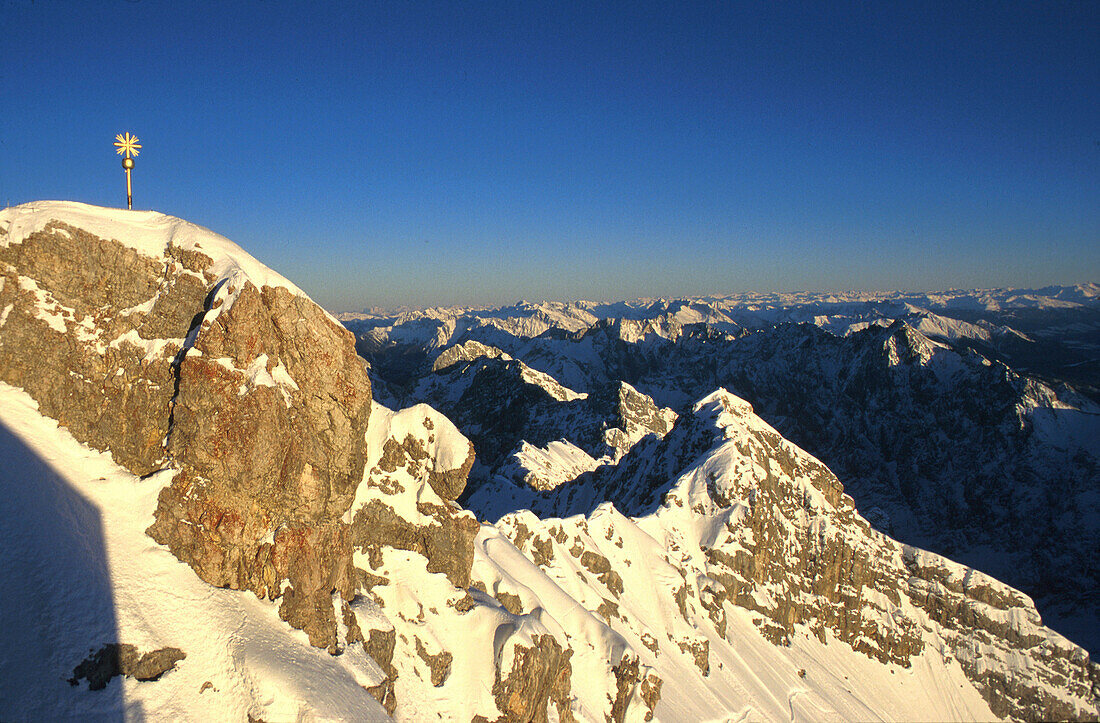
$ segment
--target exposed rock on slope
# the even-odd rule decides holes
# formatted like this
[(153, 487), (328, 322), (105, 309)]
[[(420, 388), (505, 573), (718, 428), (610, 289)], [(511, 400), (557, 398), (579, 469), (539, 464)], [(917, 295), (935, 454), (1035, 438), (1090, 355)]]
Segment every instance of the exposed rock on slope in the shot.
[[(363, 641), (385, 672), (385, 679), (372, 691), (389, 711), (445, 711), (458, 720), (544, 721), (549, 720), (642, 720), (659, 700), (659, 679), (644, 667), (613, 632), (574, 604), (569, 616), (559, 619), (537, 609), (523, 609), (495, 582), (486, 583), (485, 563), (476, 563), (486, 542), (475, 543), (494, 531), (454, 504), (473, 460), (473, 447), (443, 415), (424, 404), (395, 412), (375, 403), (371, 416), (366, 476), (348, 513), (361, 594), (351, 603), (345, 642)], [(521, 561), (524, 557), (506, 539), (496, 536), (497, 555)], [(589, 620), (584, 626), (573, 625), (578, 617)]]
[[(744, 623), (749, 619), (762, 637), (779, 646), (804, 645), (807, 635), (901, 669), (922, 669), (936, 659), (938, 686), (960, 676), (978, 689), (994, 715), (1021, 720), (1096, 718), (1099, 672), (1085, 651), (1043, 625), (1029, 598), (1002, 583), (939, 556), (898, 543), (875, 530), (858, 515), (838, 480), (825, 466), (778, 435), (743, 401), (722, 390), (700, 401), (664, 439), (637, 446), (618, 469), (612, 468), (593, 485), (606, 501), (587, 517), (537, 518), (527, 511), (506, 516), (497, 524), (537, 567), (602, 617), (663, 680), (677, 680), (676, 688), (665, 687), (660, 710), (694, 710), (694, 697), (706, 695), (713, 710), (721, 710), (723, 686), (740, 684), (714, 664), (747, 643)], [(552, 615), (558, 610), (530, 592), (538, 588), (527, 574), (525, 587), (508, 589), (521, 607), (543, 604)], [(688, 685), (682, 670), (690, 663), (709, 684)], [(820, 715), (841, 714), (834, 701), (815, 702)], [(929, 717), (983, 715), (950, 710), (937, 714), (927, 710)], [(553, 493), (568, 507), (571, 495), (561, 487)]]
[[(314, 674), (352, 676), (354, 695), (369, 691), (388, 713), (416, 719), (427, 710), (494, 720), (642, 719), (658, 700), (656, 678), (600, 634), (586, 638), (583, 659), (602, 673), (575, 698), (572, 635), (536, 614), (513, 611), (471, 581), (479, 522), (456, 503), (474, 461), (473, 445), (443, 415), (424, 405), (394, 413), (372, 402), (366, 367), (355, 354), (351, 335), (289, 283), (216, 234), (161, 214), (115, 211), (65, 203), (41, 203), (4, 210), (0, 224), (0, 380), (21, 387), (80, 441), (111, 456), (160, 492), (149, 534), (213, 586), (244, 590), (277, 601), (280, 616), (342, 662), (309, 664)], [(225, 709), (273, 719), (331, 707), (283, 694), (276, 674)], [(272, 664), (256, 651), (274, 640), (239, 640), (237, 632), (223, 631), (236, 659), (234, 678), (288, 669), (283, 661)], [(196, 657), (209, 660), (212, 652), (199, 645)], [(378, 713), (372, 702), (360, 709), (370, 717)]]
[(288, 282), (266, 269), (229, 241), (197, 226), (155, 213), (114, 212), (70, 203), (43, 203), (8, 209), (0, 223), (0, 379), (25, 389), (81, 442), (112, 453), (116, 460), (140, 476), (165, 468), (179, 470), (163, 493), (150, 534), (212, 584), (281, 599), (284, 619), (307, 631), (315, 645), (332, 646), (337, 628), (328, 595), (335, 589), (350, 600), (354, 590), (350, 539), (340, 518), (349, 508), (362, 475), (371, 394), (369, 381), (350, 334)]
[(81, 679), (86, 679), (90, 690), (102, 690), (111, 679), (119, 675), (129, 676), (141, 681), (155, 680), (175, 666), (178, 661), (186, 658), (186, 654), (177, 648), (167, 647), (141, 654), (134, 645), (128, 644), (108, 643), (90, 655), (73, 669), (73, 677), (66, 681), (75, 687)]

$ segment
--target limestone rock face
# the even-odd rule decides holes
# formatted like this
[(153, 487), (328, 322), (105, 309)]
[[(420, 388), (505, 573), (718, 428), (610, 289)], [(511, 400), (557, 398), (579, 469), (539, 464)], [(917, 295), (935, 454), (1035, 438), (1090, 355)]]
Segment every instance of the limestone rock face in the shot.
[(79, 440), (111, 454), (121, 464), (142, 477), (160, 469), (178, 470), (163, 492), (149, 534), (213, 585), (250, 590), (262, 597), (282, 598), (281, 615), (321, 646), (334, 646), (337, 626), (331, 592), (352, 600), (355, 582), (349, 526), (341, 521), (362, 478), (372, 389), (350, 333), (294, 287), (227, 240), (191, 224), (154, 213), (109, 211), (76, 204), (51, 203), (9, 209), (0, 241), (0, 380), (22, 387)]
[(347, 510), (362, 475), (370, 391), (364, 368), (347, 341), (347, 335), (314, 303), (283, 288), (264, 287), (262, 291), (247, 281), (229, 310), (201, 323), (192, 347), (180, 362), (180, 389), (175, 401), (170, 453), (204, 478), (221, 477), (231, 481), (227, 491), (232, 495), (269, 500), (272, 507), (285, 511), (287, 519), (312, 522), (335, 518)]
[[(370, 389), (364, 369), (346, 335), (314, 303), (283, 288), (257, 288), (248, 281), (238, 290), (226, 283), (214, 293), (210, 313), (197, 325), (194, 340), (179, 362), (179, 390), (173, 404), (169, 454), (182, 471), (162, 494), (156, 520), (148, 532), (212, 584), (254, 591), (259, 597), (285, 596), (280, 614), (309, 633), (313, 643), (328, 648), (335, 643), (335, 618), (327, 598), (334, 589), (350, 600), (354, 595), (350, 540), (346, 526), (338, 520), (349, 507), (363, 472)], [(237, 294), (226, 312), (218, 302)], [(287, 579), (290, 588), (279, 587)]]
[[(554, 705), (559, 721), (574, 721), (569, 703), (572, 671), (569, 660), (572, 654), (571, 650), (564, 650), (551, 635), (536, 636), (531, 647), (516, 645), (513, 652), (514, 657), (511, 670), (502, 676), (499, 669), (493, 687), (494, 696), (505, 721), (536, 721), (543, 723), (548, 720), (548, 706)], [(623, 712), (616, 709), (612, 717), (619, 722), (623, 719)]]
[(41, 411), (67, 427), (78, 439), (100, 450), (110, 449), (117, 461), (141, 476), (161, 468), (166, 462), (165, 438), (169, 428), (169, 406), (174, 395), (176, 377), (173, 366), (195, 315), (201, 311), (211, 282), (185, 268), (177, 257), (179, 250), (169, 246), (161, 259), (150, 258), (115, 240), (103, 239), (61, 221), (51, 221), (16, 243), (0, 238), (0, 379), (25, 389), (38, 401)]

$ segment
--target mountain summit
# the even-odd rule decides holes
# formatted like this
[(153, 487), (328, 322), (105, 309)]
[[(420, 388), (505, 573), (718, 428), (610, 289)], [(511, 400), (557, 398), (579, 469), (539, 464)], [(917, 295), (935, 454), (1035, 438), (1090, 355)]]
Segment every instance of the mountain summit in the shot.
[[(715, 384), (687, 403), (657, 398), (630, 346), (685, 336), (700, 346), (728, 333), (690, 325), (719, 321), (698, 304), (669, 309), (667, 318), (586, 327), (583, 314), (536, 314), (528, 327), (547, 344), (584, 344), (590, 363), (570, 362), (573, 378), (563, 384), (548, 370), (562, 358), (507, 349), (509, 333), (487, 318), (484, 338), (452, 346), (436, 331), (412, 370), (386, 387), (438, 397), (441, 406), (381, 404), (359, 349), (388, 349), (387, 332), (356, 337), (289, 282), (216, 233), (161, 214), (43, 201), (0, 211), (0, 518), (0, 585), (4, 590), (0, 718), (18, 720), (53, 718), (456, 720), (947, 719), (1096, 719), (1099, 672), (1084, 649), (1044, 626), (1029, 597), (988, 575), (887, 536), (866, 521), (831, 470), (763, 420), (747, 400)], [(634, 381), (613, 380), (592, 361), (615, 358), (635, 369)], [(892, 348), (900, 363), (924, 352), (916, 337)], [(576, 384), (588, 374), (604, 374), (604, 387)]]

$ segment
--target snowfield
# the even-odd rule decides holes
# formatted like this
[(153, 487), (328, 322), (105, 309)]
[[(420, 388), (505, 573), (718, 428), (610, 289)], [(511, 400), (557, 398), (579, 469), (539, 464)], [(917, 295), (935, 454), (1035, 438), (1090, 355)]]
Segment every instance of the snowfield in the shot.
[[(191, 569), (144, 533), (152, 521), (158, 493), (169, 481), (163, 473), (141, 480), (115, 464), (108, 454), (90, 450), (37, 411), (37, 404), (23, 391), (0, 382), (0, 487), (0, 513), (5, 521), (0, 546), (0, 583), (4, 632), (0, 640), (0, 719), (15, 721), (116, 719), (201, 721), (244, 720), (251, 714), (269, 721), (318, 720), (388, 720), (385, 711), (362, 686), (379, 680), (377, 667), (361, 650), (336, 657), (310, 645), (306, 635), (281, 621), (274, 605), (249, 593), (214, 588), (200, 580)], [(143, 652), (174, 645), (188, 655), (159, 680), (142, 682), (122, 677), (113, 678), (104, 690), (90, 691), (86, 682), (70, 686), (73, 669), (91, 651), (116, 640), (132, 644)]]

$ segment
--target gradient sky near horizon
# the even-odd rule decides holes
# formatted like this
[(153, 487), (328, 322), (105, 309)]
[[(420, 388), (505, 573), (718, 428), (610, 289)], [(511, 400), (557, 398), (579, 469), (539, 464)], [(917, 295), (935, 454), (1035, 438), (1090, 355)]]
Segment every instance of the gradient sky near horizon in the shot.
[(754, 291), (930, 290), (1100, 282), (1100, 2), (734, 2), (730, 3), (418, 2), (347, 3), (0, 0), (0, 203), (61, 199), (124, 207), (125, 177), (112, 145), (115, 133), (130, 131), (144, 144), (134, 172), (135, 207), (184, 217), (230, 237), (334, 311), (381, 307), (720, 294)]

